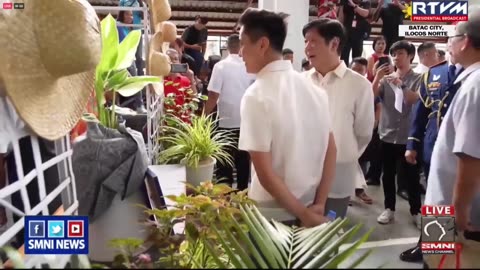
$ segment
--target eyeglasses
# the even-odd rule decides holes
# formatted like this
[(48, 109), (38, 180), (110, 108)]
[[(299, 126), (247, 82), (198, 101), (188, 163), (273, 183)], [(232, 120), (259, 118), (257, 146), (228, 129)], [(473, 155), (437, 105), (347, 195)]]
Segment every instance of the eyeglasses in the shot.
[(450, 36), (448, 37), (448, 41), (450, 41), (454, 39), (452, 38), (459, 37), (464, 37), (467, 35), (465, 34), (458, 34), (456, 35)]

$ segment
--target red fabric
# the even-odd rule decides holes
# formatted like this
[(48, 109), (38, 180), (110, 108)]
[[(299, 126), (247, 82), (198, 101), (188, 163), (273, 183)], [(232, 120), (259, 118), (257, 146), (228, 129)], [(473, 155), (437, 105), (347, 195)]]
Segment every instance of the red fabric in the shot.
[(337, 17), (335, 7), (336, 6), (339, 4), (339, 0), (319, 0), (318, 5), (318, 17), (326, 18), (337, 19)]
[[(80, 119), (76, 126), (71, 130), (70, 134), (70, 138), (72, 142), (78, 137), (86, 133), (87, 131), (87, 126), (86, 122), (82, 119)], [(87, 102), (85, 112), (93, 114), (98, 117), (98, 113), (96, 109), (97, 108), (95, 95), (95, 91), (93, 89), (92, 92)]]
[(179, 75), (181, 76), (175, 77), (177, 78), (165, 77), (164, 80), (164, 95), (166, 96), (170, 94), (175, 94), (176, 105), (183, 105), (185, 102), (185, 93), (179, 89), (191, 88), (191, 84), (190, 81), (187, 77)]
[(186, 92), (187, 89), (191, 88), (191, 81), (186, 77), (180, 75), (174, 78), (170, 77), (164, 77), (164, 93), (165, 97), (171, 94), (175, 95), (175, 106), (169, 105), (165, 105), (165, 110), (170, 109), (175, 111), (175, 115), (180, 118), (184, 121), (188, 123), (190, 122), (190, 111), (182, 112), (180, 108), (177, 107), (178, 105), (183, 106), (187, 102), (189, 102), (190, 98)]

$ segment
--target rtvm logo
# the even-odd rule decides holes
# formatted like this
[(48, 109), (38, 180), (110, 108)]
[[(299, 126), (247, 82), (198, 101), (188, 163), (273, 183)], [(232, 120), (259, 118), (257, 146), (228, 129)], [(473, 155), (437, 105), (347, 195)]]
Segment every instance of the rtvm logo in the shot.
[(29, 228), (25, 232), (25, 254), (88, 254), (88, 217), (80, 216), (25, 216), (25, 228)]
[(463, 21), (468, 21), (468, 1), (461, 0), (453, 1), (435, 1), (413, 0), (411, 8), (411, 17), (412, 21), (421, 21), (440, 22)]

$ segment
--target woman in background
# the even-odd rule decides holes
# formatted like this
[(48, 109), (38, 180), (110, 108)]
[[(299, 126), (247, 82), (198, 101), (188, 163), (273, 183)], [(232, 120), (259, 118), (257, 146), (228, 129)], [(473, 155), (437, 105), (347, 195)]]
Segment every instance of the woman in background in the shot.
[(385, 37), (381, 36), (374, 39), (373, 44), (374, 53), (369, 57), (368, 56), (367, 74), (367, 78), (372, 82), (374, 78), (375, 74), (374, 68), (375, 64), (378, 60), (380, 57), (387, 56), (389, 56), (385, 54), (386, 45), (386, 41)]
[[(124, 97), (120, 96), (120, 106), (129, 108), (135, 110), (139, 113), (145, 113), (146, 115), (146, 110), (143, 101), (142, 91), (141, 91), (131, 97)], [(134, 24), (134, 17), (132, 11), (127, 10), (123, 10), (118, 13), (117, 21), (118, 23), (127, 24)], [(117, 28), (119, 36), (119, 42), (121, 43), (125, 38), (134, 28), (130, 26), (117, 25)], [(136, 61), (134, 61), (131, 66), (127, 69), (131, 76), (135, 76), (139, 75), (137, 70)]]

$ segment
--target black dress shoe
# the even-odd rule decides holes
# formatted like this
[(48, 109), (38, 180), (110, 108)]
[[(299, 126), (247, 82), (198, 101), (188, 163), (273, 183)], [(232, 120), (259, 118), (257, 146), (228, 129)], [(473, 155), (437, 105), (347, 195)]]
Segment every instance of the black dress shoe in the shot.
[(400, 190), (402, 191), (398, 191), (397, 194), (397, 195), (406, 200), (408, 200), (409, 196), (408, 198), (408, 194), (406, 190)]
[(421, 250), (419, 246), (416, 246), (416, 247), (409, 249), (401, 253), (400, 256), (399, 255), (401, 261), (408, 262), (422, 262), (423, 260), (423, 256)]

